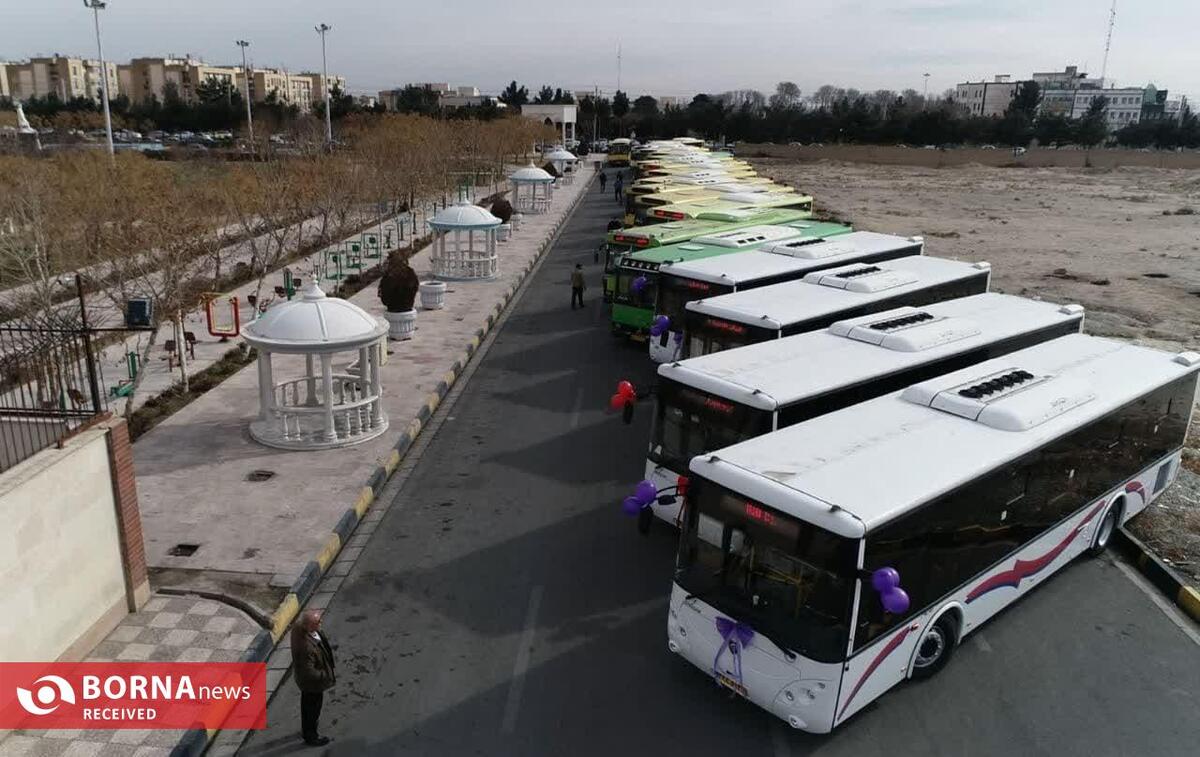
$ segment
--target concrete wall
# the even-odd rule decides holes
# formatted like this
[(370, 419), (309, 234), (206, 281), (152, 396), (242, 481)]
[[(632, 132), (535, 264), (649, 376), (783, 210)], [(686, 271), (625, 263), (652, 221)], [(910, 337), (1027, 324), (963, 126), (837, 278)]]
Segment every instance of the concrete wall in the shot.
[(49, 448), (0, 475), (0, 594), (0, 661), (43, 661), (81, 658), (128, 613), (144, 602), (150, 592), (144, 564), (129, 445), (123, 421), (94, 427), (68, 440), (62, 449)]
[(1126, 166), (1187, 169), (1200, 168), (1200, 151), (1175, 152), (1114, 149), (1075, 150), (1033, 149), (1023, 155), (1014, 157), (1010, 148), (998, 147), (993, 150), (974, 148), (927, 150), (920, 147), (901, 148), (894, 146), (852, 145), (829, 145), (822, 147), (743, 143), (737, 146), (736, 153), (739, 158), (769, 157), (796, 160), (830, 160), (879, 164), (924, 166), (937, 168), (970, 164), (994, 166), (1065, 167), (1080, 168), (1084, 167), (1107, 168)]

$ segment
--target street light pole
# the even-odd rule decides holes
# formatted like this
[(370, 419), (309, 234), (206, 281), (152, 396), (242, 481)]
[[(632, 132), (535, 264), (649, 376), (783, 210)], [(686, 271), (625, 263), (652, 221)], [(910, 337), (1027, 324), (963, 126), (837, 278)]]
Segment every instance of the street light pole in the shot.
[(101, 89), (107, 139), (107, 145), (110, 156), (114, 156), (114, 149), (112, 128), (109, 99), (109, 88), (106, 65), (102, 49), (98, 11), (104, 9), (107, 3), (100, 0), (83, 0), (85, 8), (93, 9), (94, 21), (102, 84)]
[(930, 75), (929, 73), (924, 73), (923, 103), (922, 108), (923, 110), (927, 108), (928, 92), (928, 82)]
[(326, 34), (332, 27), (324, 23), (322, 23), (315, 28), (321, 37), (322, 51), (322, 88), (324, 91), (324, 104), (326, 127), (326, 141), (327, 149), (332, 150), (333, 141), (332, 136), (330, 90), (328, 84), (326, 50)]
[(252, 156), (254, 153), (255, 142), (252, 118), (250, 80), (250, 72), (247, 66), (246, 49), (250, 43), (244, 40), (237, 40), (236, 44), (241, 48), (243, 61), (243, 68), (245, 80), (245, 95), (248, 129), (250, 146)]

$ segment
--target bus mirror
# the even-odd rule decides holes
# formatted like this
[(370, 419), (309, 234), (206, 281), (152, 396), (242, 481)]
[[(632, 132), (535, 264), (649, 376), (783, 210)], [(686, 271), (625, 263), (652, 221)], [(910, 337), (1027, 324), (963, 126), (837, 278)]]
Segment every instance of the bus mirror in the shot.
[(891, 567), (883, 567), (871, 572), (871, 582), (873, 587), (880, 595), (880, 600), (885, 611), (894, 615), (903, 615), (908, 609), (910, 605), (910, 600), (907, 594), (899, 585), (900, 579), (898, 571)]
[(658, 315), (655, 318), (649, 330), (651, 336), (655, 337), (659, 337), (666, 333), (670, 330), (670, 326), (671, 320), (669, 316), (663, 315)]

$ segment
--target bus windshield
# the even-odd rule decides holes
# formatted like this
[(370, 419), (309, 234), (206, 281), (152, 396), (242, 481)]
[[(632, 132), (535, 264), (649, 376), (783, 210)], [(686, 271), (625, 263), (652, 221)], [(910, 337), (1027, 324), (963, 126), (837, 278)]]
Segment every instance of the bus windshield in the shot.
[(663, 378), (660, 382), (657, 394), (658, 400), (648, 456), (656, 464), (665, 466), (677, 473), (685, 473), (692, 457), (768, 433), (772, 430), (772, 416), (770, 412), (749, 407), (680, 384)]
[(686, 313), (686, 302), (732, 292), (732, 287), (669, 275), (661, 277), (656, 312), (671, 318), (671, 329), (675, 331), (682, 330)]
[(730, 617), (748, 625), (781, 648), (820, 662), (836, 662), (846, 658), (851, 609), (856, 573), (857, 543), (753, 501), (708, 481), (693, 479), (679, 549), (675, 580), (685, 591)]
[(697, 357), (772, 339), (778, 336), (778, 332), (770, 329), (755, 327), (733, 321), (692, 312), (687, 314), (686, 319), (687, 345), (686, 343), (684, 357)]
[[(657, 271), (636, 269), (622, 266), (617, 269), (617, 279), (615, 293), (616, 301), (621, 303), (645, 308), (652, 307), (657, 296), (658, 276)], [(633, 281), (640, 276), (646, 276), (647, 284), (636, 294), (632, 288)]]

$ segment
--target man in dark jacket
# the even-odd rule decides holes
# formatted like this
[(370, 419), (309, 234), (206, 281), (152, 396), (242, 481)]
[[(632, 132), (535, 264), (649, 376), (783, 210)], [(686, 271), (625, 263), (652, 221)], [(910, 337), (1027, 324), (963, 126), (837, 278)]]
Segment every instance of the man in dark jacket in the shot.
[(578, 307), (584, 308), (583, 297), (585, 286), (584, 276), (581, 264), (577, 264), (571, 274), (571, 286), (572, 290), (571, 301), (571, 308), (576, 310), (576, 304), (578, 301)]
[(305, 610), (291, 629), (291, 648), (293, 663), (293, 675), (301, 694), (301, 719), (303, 740), (307, 745), (320, 746), (329, 743), (330, 739), (318, 734), (318, 723), (323, 702), (323, 692), (333, 686), (336, 679), (333, 652), (327, 637), (320, 629), (321, 612), (317, 610)]

